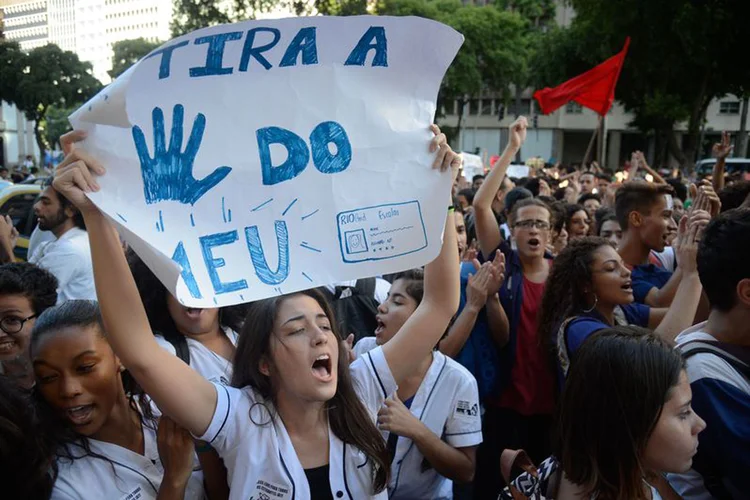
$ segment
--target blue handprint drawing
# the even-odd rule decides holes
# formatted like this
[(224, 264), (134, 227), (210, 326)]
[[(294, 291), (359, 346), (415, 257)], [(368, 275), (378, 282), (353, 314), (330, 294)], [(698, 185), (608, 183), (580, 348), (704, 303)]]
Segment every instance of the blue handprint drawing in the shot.
[(201, 142), (206, 124), (205, 116), (201, 113), (196, 116), (185, 151), (182, 153), (184, 107), (178, 103), (174, 108), (169, 147), (165, 145), (164, 115), (161, 108), (155, 107), (152, 113), (154, 140), (154, 154), (151, 158), (143, 131), (139, 126), (132, 126), (132, 133), (141, 166), (146, 204), (152, 204), (160, 201), (171, 200), (192, 205), (227, 176), (232, 169), (223, 165), (201, 180), (193, 178), (193, 164)]

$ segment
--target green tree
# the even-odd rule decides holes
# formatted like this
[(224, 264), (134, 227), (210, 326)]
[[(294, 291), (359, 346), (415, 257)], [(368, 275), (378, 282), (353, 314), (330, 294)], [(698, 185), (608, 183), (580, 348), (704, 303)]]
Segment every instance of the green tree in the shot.
[(19, 78), (21, 74), (24, 55), (18, 43), (2, 38), (0, 41), (0, 100), (13, 103), (18, 87)]
[(498, 9), (492, 5), (484, 6), (464, 5), (457, 0), (384, 0), (378, 7), (378, 13), (392, 15), (413, 15), (437, 20), (452, 27), (464, 35), (465, 41), (442, 82), (438, 98), (439, 104), (445, 103), (450, 106), (454, 101), (458, 102), (458, 125), (451, 135), (460, 135), (464, 107), (472, 96), (478, 96), (482, 90), (495, 91), (508, 95), (510, 86), (515, 80), (514, 75), (523, 70), (525, 53), (524, 29), (525, 21), (518, 13)]
[(67, 118), (75, 111), (76, 107), (64, 108), (51, 105), (47, 112), (42, 128), (44, 132), (46, 143), (53, 150), (58, 143), (61, 136), (72, 129), (72, 128)]
[[(295, 0), (233, 0), (229, 2), (217, 2), (213, 0), (175, 0), (172, 21), (170, 25), (172, 36), (176, 37), (204, 27), (235, 22), (250, 19), (254, 19), (256, 14), (270, 11), (279, 6), (291, 6), (295, 4)], [(301, 1), (300, 6), (305, 4)]]
[(113, 80), (123, 73), (139, 60), (160, 46), (161, 42), (151, 42), (143, 38), (119, 41), (114, 43), (112, 48), (113, 52), (112, 68), (108, 73)]
[[(565, 77), (552, 81), (540, 78), (542, 84), (554, 85), (605, 59), (620, 50), (627, 35), (633, 39), (617, 88), (617, 98), (635, 117), (633, 124), (646, 133), (652, 132), (665, 139), (668, 149), (684, 168), (692, 168), (698, 146), (701, 125), (708, 105), (712, 99), (730, 92), (742, 81), (748, 82), (748, 64), (737, 64), (736, 47), (741, 46), (750, 4), (743, 0), (715, 0), (711, 2), (697, 2), (690, 0), (569, 0), (577, 14), (569, 28), (548, 34), (544, 43), (549, 47), (537, 62), (553, 68), (544, 69), (548, 76), (557, 72)], [(675, 126), (682, 122), (687, 122), (687, 130), (680, 146), (674, 132)]]
[(80, 61), (77, 55), (69, 51), (64, 51), (54, 44), (50, 44), (32, 50), (28, 53), (20, 53), (14, 63), (19, 70), (16, 76), (15, 87), (11, 88), (3, 77), (0, 92), (4, 100), (16, 105), (34, 125), (35, 138), (41, 154), (49, 147), (44, 127), (45, 119), (50, 107), (72, 108), (84, 103), (101, 89), (101, 84), (91, 73), (91, 63)]

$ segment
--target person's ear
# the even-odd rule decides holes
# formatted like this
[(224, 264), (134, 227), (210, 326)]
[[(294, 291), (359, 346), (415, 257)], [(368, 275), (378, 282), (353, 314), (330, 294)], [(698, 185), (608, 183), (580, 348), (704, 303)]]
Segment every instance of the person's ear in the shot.
[(639, 212), (634, 210), (629, 213), (628, 218), (628, 226), (631, 227), (638, 228), (642, 226), (644, 220), (643, 215)]
[(750, 309), (750, 278), (746, 278), (739, 281), (736, 287), (737, 301), (741, 304)]
[(268, 356), (263, 356), (260, 361), (259, 364), (259, 369), (260, 373), (267, 377), (270, 377), (271, 365), (267, 357)]

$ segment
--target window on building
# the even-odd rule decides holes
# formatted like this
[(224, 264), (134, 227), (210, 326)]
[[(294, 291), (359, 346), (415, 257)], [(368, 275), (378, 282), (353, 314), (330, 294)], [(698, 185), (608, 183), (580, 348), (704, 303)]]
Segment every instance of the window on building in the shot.
[(481, 102), (481, 115), (490, 116), (493, 114), (493, 101), (490, 99), (483, 99)]
[(565, 110), (566, 114), (582, 114), (583, 110), (582, 106), (579, 104), (575, 102), (572, 101), (568, 103), (567, 102)]
[(479, 100), (477, 99), (470, 99), (469, 102), (469, 110), (468, 114), (472, 116), (474, 116), (478, 115), (479, 107)]
[(740, 101), (721, 101), (720, 104), (719, 114), (735, 115), (740, 113)]

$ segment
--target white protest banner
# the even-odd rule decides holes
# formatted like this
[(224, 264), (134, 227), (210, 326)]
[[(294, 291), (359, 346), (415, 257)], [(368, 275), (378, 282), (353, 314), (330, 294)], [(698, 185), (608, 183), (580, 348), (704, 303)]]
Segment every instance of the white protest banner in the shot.
[(170, 41), (141, 60), (70, 117), (75, 128), (89, 131), (82, 146), (104, 164), (109, 173), (100, 179), (101, 191), (89, 196), (116, 223), (123, 237), (182, 304), (194, 307), (225, 306), (344, 280), (392, 272), (421, 265), (437, 256), (447, 209), (450, 175), (430, 169), (434, 157), (428, 150), (440, 82), (464, 38), (448, 26), (422, 18), (364, 17), (318, 17), (246, 22), (203, 29)]

